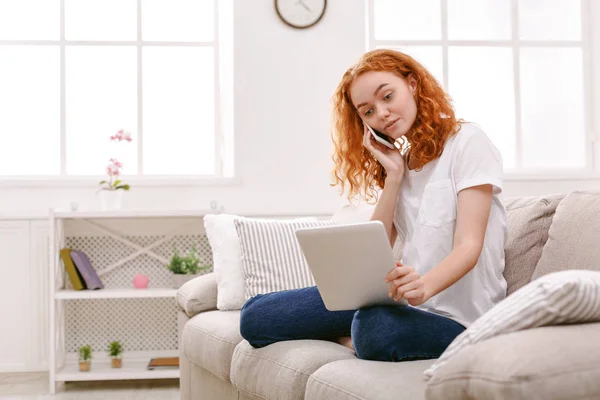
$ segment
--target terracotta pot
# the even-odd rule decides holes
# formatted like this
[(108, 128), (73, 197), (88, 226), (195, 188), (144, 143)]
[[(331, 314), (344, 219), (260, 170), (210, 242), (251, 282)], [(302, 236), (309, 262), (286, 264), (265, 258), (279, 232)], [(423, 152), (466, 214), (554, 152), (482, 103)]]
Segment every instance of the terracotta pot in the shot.
[(117, 357), (113, 357), (111, 360), (111, 364), (112, 368), (121, 368), (122, 366), (122, 359)]
[(79, 368), (80, 372), (89, 372), (91, 368), (91, 362), (88, 360), (80, 360), (79, 363)]

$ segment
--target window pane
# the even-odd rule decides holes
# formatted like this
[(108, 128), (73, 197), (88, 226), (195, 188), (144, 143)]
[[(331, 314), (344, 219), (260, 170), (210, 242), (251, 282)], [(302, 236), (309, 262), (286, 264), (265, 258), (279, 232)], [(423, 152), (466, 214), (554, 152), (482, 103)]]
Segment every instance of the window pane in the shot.
[(512, 48), (462, 47), (449, 47), (449, 92), (455, 103), (457, 117), (479, 124), (503, 155), (504, 168), (515, 168), (515, 105)]
[(60, 36), (60, 4), (59, 0), (2, 0), (0, 3), (0, 40), (59, 40)]
[[(137, 174), (137, 146), (136, 142), (137, 120), (137, 74), (136, 47), (96, 46), (92, 47), (80, 46), (66, 48), (66, 105), (67, 173), (74, 175), (104, 175), (109, 158), (117, 157), (124, 165), (122, 172), (126, 174)], [(110, 142), (109, 138), (121, 128), (133, 133), (133, 142)]]
[(511, 24), (511, 0), (448, 0), (448, 29), (449, 39), (454, 40), (506, 40), (511, 39), (512, 35)]
[(430, 40), (441, 39), (441, 19), (440, 0), (375, 0), (374, 5), (374, 35), (376, 40)]
[(51, 175), (60, 173), (60, 86), (59, 50), (58, 46), (0, 46), (0, 90), (0, 138), (3, 142), (0, 146), (0, 175)]
[(218, 4), (219, 10), (219, 54), (220, 80), (219, 84), (220, 88), (220, 121), (221, 133), (223, 138), (222, 159), (223, 168), (222, 172), (224, 177), (233, 177), (235, 172), (234, 167), (235, 152), (234, 143), (234, 74), (233, 70), (234, 66), (233, 59), (233, 0), (219, 0)]
[(582, 28), (581, 19), (581, 0), (519, 0), (519, 26), (520, 38), (524, 40), (581, 40), (581, 32)]
[(385, 46), (377, 46), (377, 48), (387, 48), (399, 51), (409, 55), (423, 65), (438, 81), (443, 86), (443, 55), (441, 46), (401, 46), (397, 47)]
[(148, 41), (209, 41), (213, 40), (214, 34), (214, 0), (145, 0), (142, 4), (142, 39)]
[(116, 41), (132, 41), (137, 39), (137, 11), (136, 0), (65, 0), (65, 38), (68, 40), (93, 40)]
[(184, 48), (164, 47), (146, 47), (143, 51), (143, 122), (143, 151), (144, 173), (154, 175), (180, 174), (184, 175), (215, 174), (215, 130), (214, 61), (213, 50), (209, 48), (188, 47)]
[(522, 48), (521, 53), (521, 89), (523, 148), (523, 166), (530, 168), (585, 168), (585, 136), (583, 95), (582, 56), (581, 48)]

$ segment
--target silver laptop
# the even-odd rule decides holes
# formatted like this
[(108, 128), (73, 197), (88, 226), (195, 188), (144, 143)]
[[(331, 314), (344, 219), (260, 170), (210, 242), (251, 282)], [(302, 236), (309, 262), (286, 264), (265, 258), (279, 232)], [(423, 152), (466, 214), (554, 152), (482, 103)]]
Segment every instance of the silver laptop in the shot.
[(390, 284), (385, 282), (386, 275), (396, 264), (383, 223), (379, 221), (370, 221), (362, 223), (314, 228), (302, 228), (295, 231), (300, 245), (326, 307), (329, 311), (352, 310), (377, 305), (407, 305), (405, 298), (395, 302), (388, 296)]

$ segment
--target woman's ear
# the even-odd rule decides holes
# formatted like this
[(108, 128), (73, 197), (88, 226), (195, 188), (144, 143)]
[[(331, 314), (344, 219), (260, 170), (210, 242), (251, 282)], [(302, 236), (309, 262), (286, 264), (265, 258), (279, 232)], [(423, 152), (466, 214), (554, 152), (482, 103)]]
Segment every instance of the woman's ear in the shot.
[(411, 73), (410, 73), (407, 78), (407, 80), (408, 86), (412, 93), (415, 94), (417, 86), (417, 80), (413, 74)]
[(412, 92), (414, 94), (416, 90), (417, 86), (417, 82), (415, 78), (411, 76), (409, 79), (409, 85)]

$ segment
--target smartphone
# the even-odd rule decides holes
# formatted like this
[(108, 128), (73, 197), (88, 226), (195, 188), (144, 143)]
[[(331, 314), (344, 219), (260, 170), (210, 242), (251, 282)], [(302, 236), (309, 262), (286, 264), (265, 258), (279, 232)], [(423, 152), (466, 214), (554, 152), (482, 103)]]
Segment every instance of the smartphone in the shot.
[(368, 128), (372, 135), (375, 140), (382, 144), (391, 149), (397, 149), (394, 144), (396, 142), (388, 136), (372, 128), (367, 124), (365, 123), (366, 127)]

